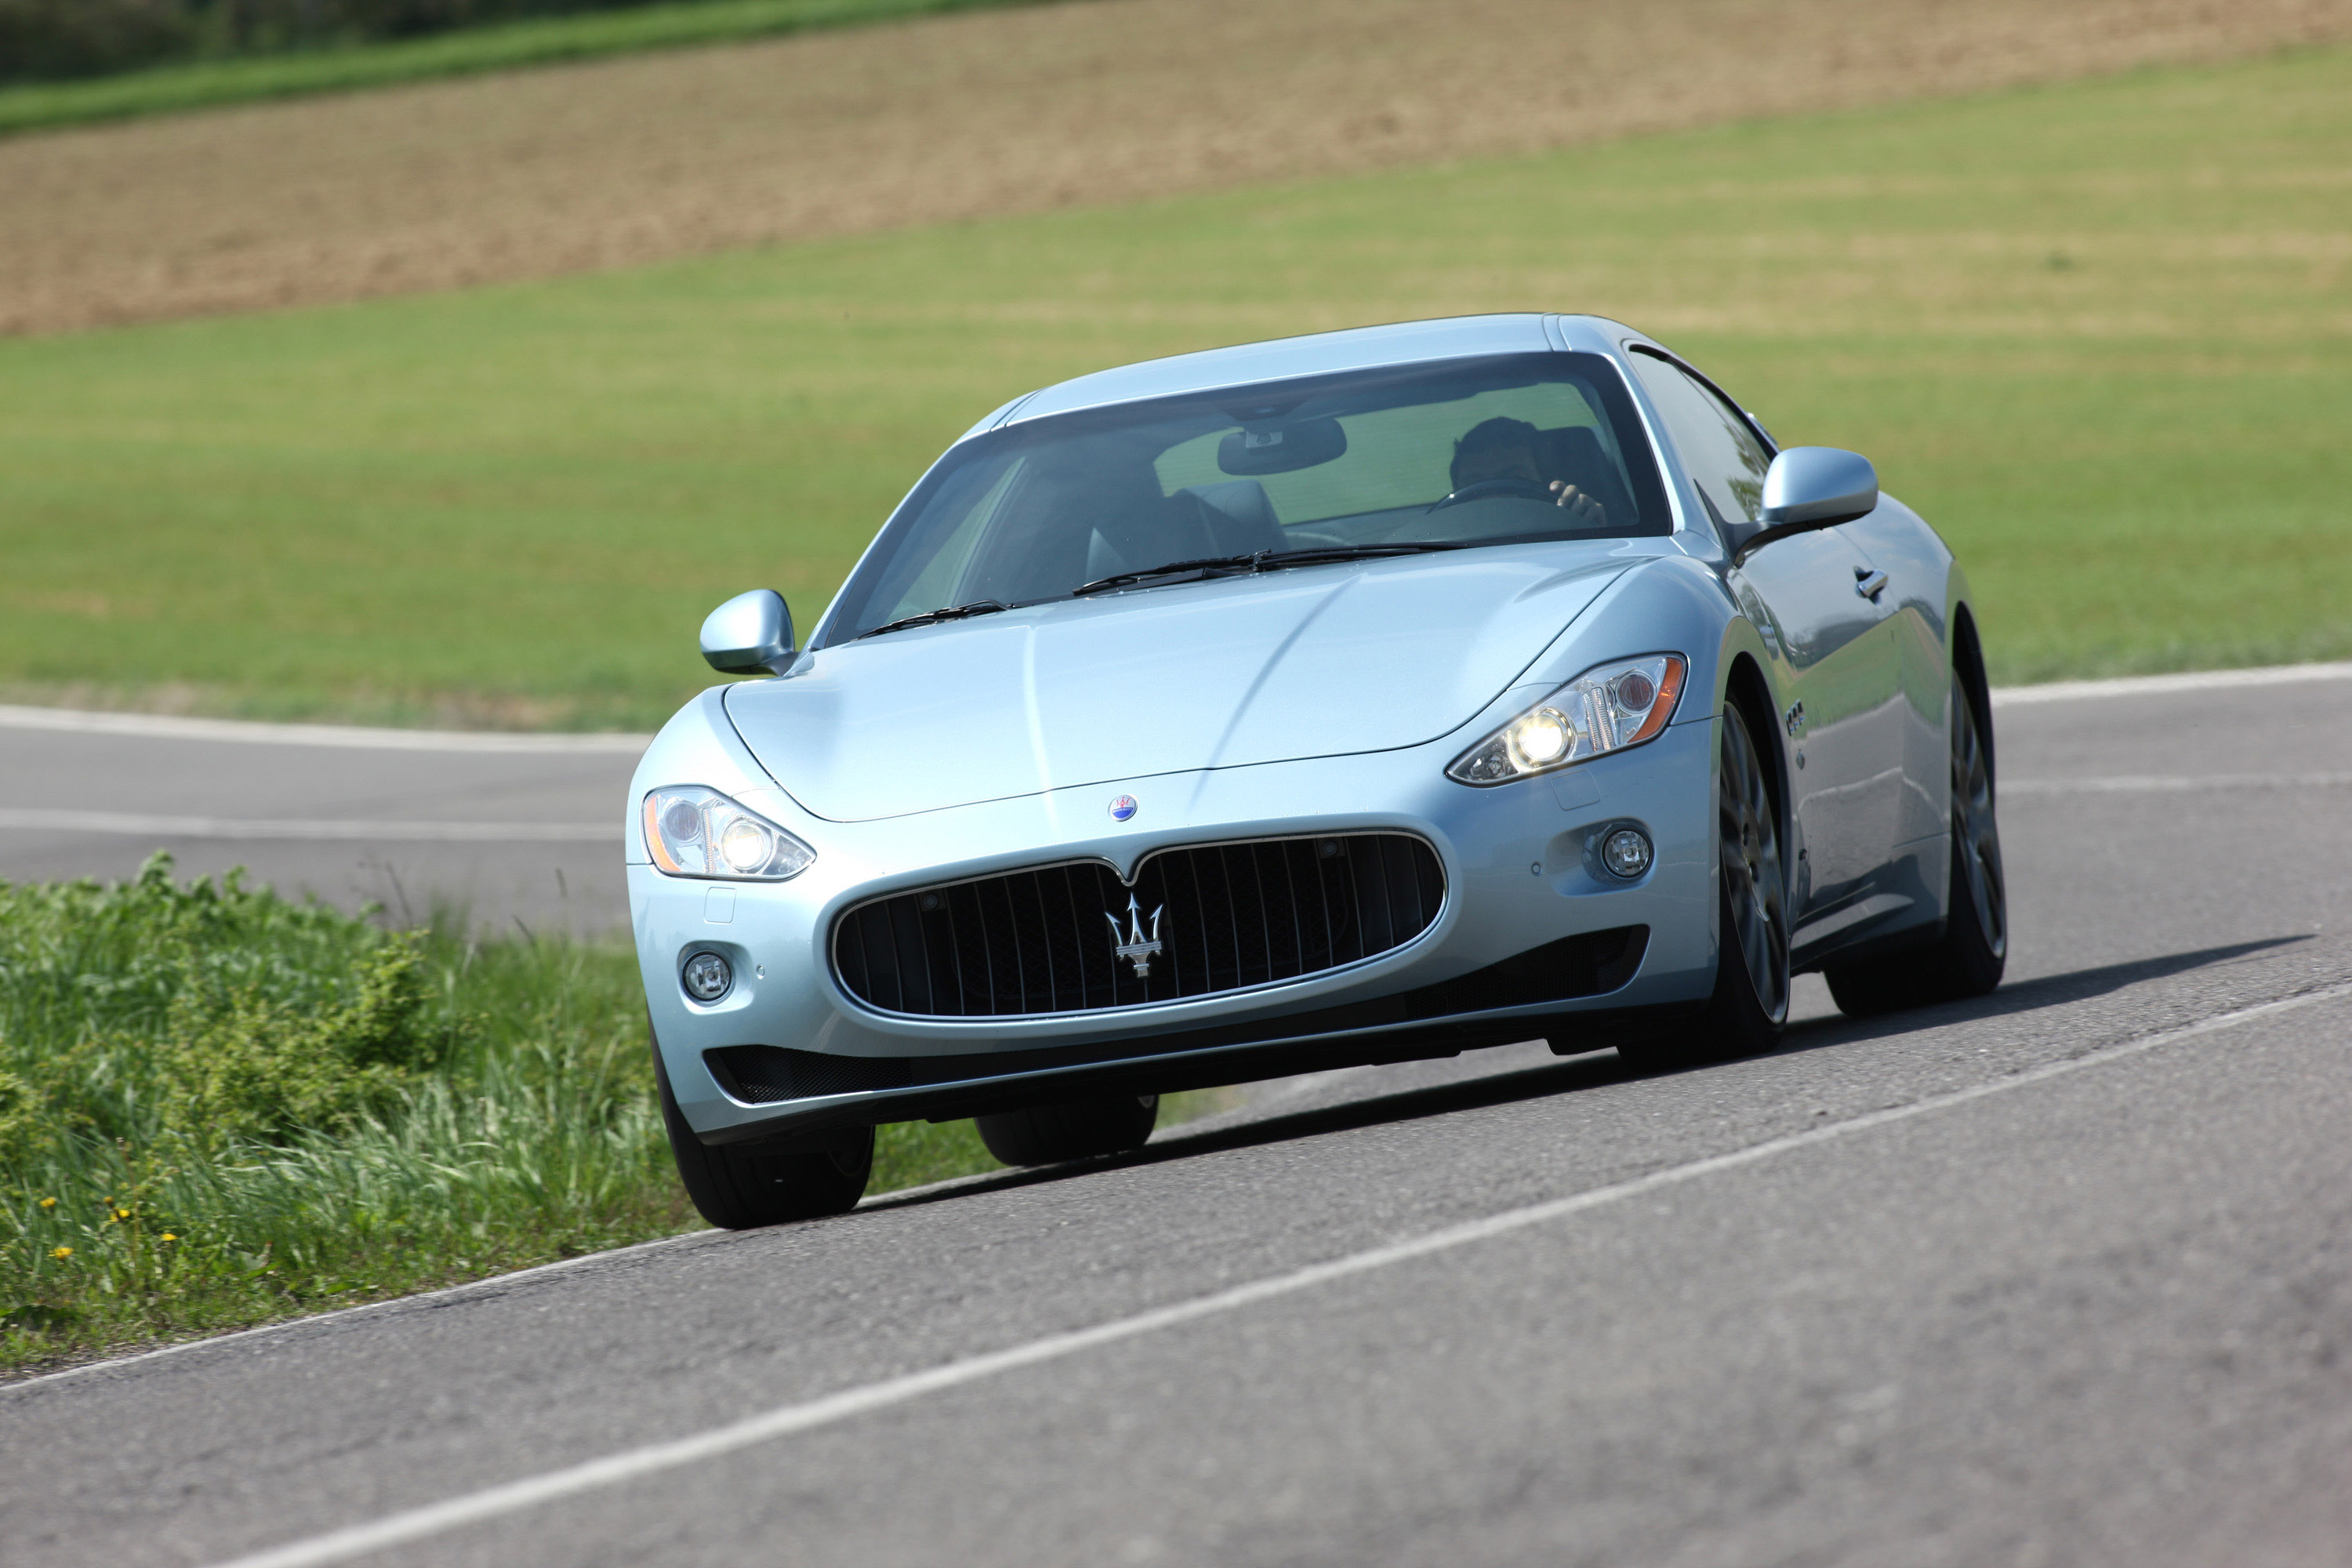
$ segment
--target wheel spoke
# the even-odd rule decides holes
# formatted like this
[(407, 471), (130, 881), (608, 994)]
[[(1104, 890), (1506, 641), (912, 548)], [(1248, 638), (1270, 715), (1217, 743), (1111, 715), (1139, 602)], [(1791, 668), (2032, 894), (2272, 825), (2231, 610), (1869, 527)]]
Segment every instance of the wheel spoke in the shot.
[(1994, 954), (2005, 953), (2006, 912), (2005, 893), (1991, 776), (1972, 708), (1957, 679), (1951, 694), (1953, 828), (1958, 857), (1984, 942)]
[(1725, 710), (1719, 790), (1720, 851), (1727, 910), (1734, 930), (1725, 935), (1738, 950), (1759, 1007), (1777, 1024), (1785, 1016), (1788, 993), (1787, 959), (1780, 866), (1776, 823), (1769, 791), (1752, 743), (1735, 710)]

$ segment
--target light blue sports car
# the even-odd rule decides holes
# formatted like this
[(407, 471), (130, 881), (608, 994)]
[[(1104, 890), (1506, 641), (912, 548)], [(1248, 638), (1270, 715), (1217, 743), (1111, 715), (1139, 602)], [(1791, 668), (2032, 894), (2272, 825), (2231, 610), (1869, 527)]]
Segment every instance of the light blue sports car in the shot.
[(719, 671), (773, 676), (708, 689), (663, 729), (633, 780), (626, 836), (630, 896), (668, 1131), (687, 1190), (709, 1221), (734, 1228), (847, 1209), (865, 1189), (877, 1123), (974, 1116), (992, 1152), (1024, 1165), (1115, 1153), (1146, 1141), (1162, 1092), (1543, 1037), (1562, 1055), (1613, 1047), (1639, 1068), (1769, 1050), (1785, 1022), (1791, 972), (1820, 968), (1849, 1012), (1987, 992), (2003, 968), (2006, 926), (1987, 684), (1966, 580), (1938, 536), (1850, 451), (1777, 446), (1724, 390), (1660, 344), (1605, 319), (1523, 314), (1392, 325), (1200, 353), (1087, 375), (1007, 403), (948, 449), (893, 513), (803, 646), (774, 592), (745, 593), (709, 617), (702, 651)]

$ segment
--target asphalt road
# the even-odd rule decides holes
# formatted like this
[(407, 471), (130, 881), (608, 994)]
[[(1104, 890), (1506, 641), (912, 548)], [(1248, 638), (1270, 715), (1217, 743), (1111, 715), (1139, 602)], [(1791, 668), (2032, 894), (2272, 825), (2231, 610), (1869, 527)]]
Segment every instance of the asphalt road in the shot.
[(648, 737), (452, 733), (262, 724), (0, 707), (0, 879), (127, 879), (157, 848), (172, 853), (181, 879), (246, 868), (250, 880), (352, 909), (375, 904), (394, 925), (421, 925), (439, 909), (480, 925), (607, 934), (628, 927), (619, 843), (627, 783)]
[(2352, 1558), (2352, 679), (2006, 702), (1998, 717), (2016, 936), (2009, 984), (1988, 1000), (1861, 1024), (1836, 1018), (1813, 981), (1786, 1047), (1769, 1058), (1672, 1076), (1629, 1077), (1608, 1052), (1560, 1061), (1532, 1046), (1267, 1085), (1245, 1109), (1161, 1135), (1139, 1157), (883, 1197), (838, 1220), (738, 1236), (703, 1234), (476, 1287), (0, 1388), (0, 1555), (12, 1564), (280, 1563), (1433, 1564), (2336, 1564)]

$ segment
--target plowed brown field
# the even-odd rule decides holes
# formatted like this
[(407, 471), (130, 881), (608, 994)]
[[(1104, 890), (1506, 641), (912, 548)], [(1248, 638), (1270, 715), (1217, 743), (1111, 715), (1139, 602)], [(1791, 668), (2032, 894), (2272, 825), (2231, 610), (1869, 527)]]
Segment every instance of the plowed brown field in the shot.
[(23, 332), (372, 296), (634, 264), (727, 247), (1265, 180), (1526, 150), (1697, 123), (2060, 79), (2152, 63), (2210, 60), (2352, 36), (2350, 0), (1090, 0), (136, 122), (0, 142), (0, 331)]

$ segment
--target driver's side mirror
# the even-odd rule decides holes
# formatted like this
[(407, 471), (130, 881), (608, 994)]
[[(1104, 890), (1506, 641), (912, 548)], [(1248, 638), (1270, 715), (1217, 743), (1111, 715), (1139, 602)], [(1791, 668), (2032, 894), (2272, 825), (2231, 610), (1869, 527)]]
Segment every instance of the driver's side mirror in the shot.
[(1773, 459), (1764, 478), (1758, 531), (1736, 543), (1735, 564), (1777, 539), (1829, 527), (1864, 516), (1877, 506), (1880, 492), (1874, 465), (1858, 453), (1824, 447), (1798, 447), (1782, 449)]
[(727, 674), (782, 673), (794, 658), (793, 630), (785, 600), (774, 590), (761, 589), (742, 594), (723, 603), (706, 618), (699, 636), (702, 656), (714, 669)]

